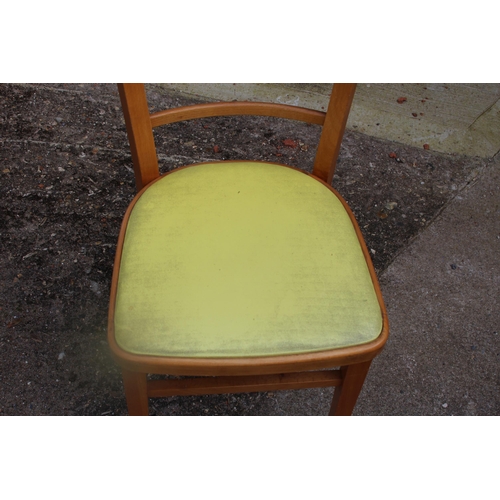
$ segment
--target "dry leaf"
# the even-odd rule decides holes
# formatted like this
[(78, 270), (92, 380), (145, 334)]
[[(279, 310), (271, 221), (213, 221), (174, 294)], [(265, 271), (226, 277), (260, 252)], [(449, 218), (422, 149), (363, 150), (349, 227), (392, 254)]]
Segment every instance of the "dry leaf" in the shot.
[(291, 139), (286, 139), (282, 141), (284, 145), (292, 148), (296, 148), (297, 146), (297, 142)]

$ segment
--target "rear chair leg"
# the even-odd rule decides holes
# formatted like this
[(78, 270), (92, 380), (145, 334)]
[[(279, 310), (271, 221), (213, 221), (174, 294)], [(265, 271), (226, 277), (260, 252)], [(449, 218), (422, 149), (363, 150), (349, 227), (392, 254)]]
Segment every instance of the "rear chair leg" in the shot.
[(123, 369), (122, 372), (129, 415), (134, 416), (145, 416), (149, 415), (147, 388), (147, 374), (143, 373), (135, 372)]
[(370, 366), (371, 360), (370, 361), (341, 367), (342, 379), (342, 384), (335, 388), (333, 399), (329, 415), (332, 416), (350, 416), (356, 404), (357, 400)]

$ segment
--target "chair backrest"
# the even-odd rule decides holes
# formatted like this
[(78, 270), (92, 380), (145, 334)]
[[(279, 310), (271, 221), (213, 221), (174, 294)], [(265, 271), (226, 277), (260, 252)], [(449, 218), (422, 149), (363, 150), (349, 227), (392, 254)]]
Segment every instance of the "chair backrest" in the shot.
[(313, 168), (313, 175), (330, 184), (332, 181), (341, 143), (357, 84), (334, 84), (326, 113), (306, 108), (282, 104), (255, 102), (221, 102), (181, 107), (162, 111), (150, 114), (144, 84), (118, 84), (132, 155), (137, 189), (138, 191), (160, 176), (153, 132), (154, 127), (186, 120), (218, 116), (251, 115), (285, 118), (323, 126)]

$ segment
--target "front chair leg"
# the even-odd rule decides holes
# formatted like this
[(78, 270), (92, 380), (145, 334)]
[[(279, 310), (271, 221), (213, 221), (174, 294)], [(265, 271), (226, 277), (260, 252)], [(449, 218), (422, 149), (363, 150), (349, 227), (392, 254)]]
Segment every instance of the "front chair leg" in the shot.
[(371, 360), (370, 361), (341, 367), (342, 379), (342, 384), (335, 388), (333, 399), (329, 415), (332, 416), (350, 416), (356, 404), (357, 400), (370, 366)]
[(147, 388), (147, 374), (143, 373), (135, 372), (123, 369), (122, 372), (126, 398), (129, 415), (134, 416), (145, 416), (149, 415)]

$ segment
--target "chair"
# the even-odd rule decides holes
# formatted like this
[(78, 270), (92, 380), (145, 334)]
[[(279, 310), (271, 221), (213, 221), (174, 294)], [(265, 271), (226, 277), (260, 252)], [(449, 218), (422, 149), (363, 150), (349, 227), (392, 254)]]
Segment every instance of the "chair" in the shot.
[[(356, 221), (345, 201), (330, 185), (354, 92), (355, 84), (334, 84), (327, 113), (287, 105), (245, 102), (211, 103), (166, 110), (150, 114), (143, 84), (122, 84), (118, 86), (131, 150), (138, 194), (127, 209), (118, 240), (110, 297), (108, 336), (111, 352), (122, 370), (129, 415), (148, 415), (148, 398), (181, 395), (217, 394), (335, 386), (330, 415), (351, 415), (373, 358), (381, 351), (388, 337), (388, 323), (385, 308), (373, 266)], [(185, 166), (160, 176), (152, 128), (184, 120), (231, 115), (253, 115), (281, 117), (323, 126), (312, 174), (284, 165), (251, 161), (224, 161)], [(163, 379), (148, 379), (148, 374), (177, 376)]]

